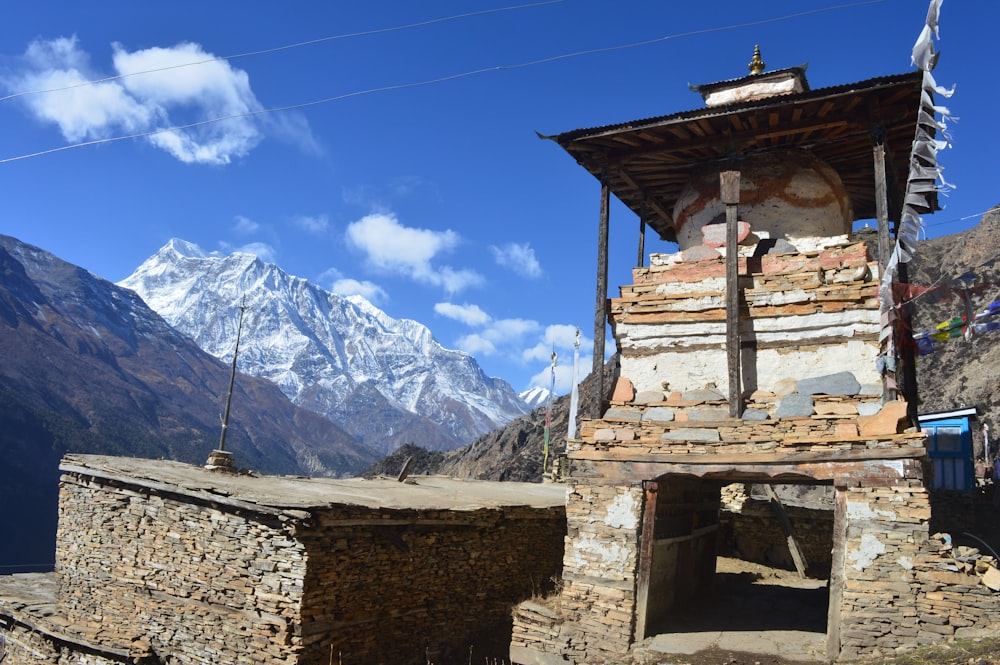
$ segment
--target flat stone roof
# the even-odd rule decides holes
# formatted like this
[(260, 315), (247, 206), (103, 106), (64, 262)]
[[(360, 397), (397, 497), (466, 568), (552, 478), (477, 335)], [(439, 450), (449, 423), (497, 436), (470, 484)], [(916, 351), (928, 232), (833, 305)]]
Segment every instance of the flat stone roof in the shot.
[(210, 471), (201, 467), (174, 461), (93, 455), (69, 454), (63, 458), (59, 469), (65, 473), (79, 474), (261, 512), (275, 514), (345, 505), (377, 509), (470, 511), (519, 506), (537, 508), (565, 506), (567, 489), (565, 485), (470, 480), (439, 476), (413, 476), (402, 482), (392, 479), (374, 479), (352, 478), (342, 479), (276, 476), (237, 475)]
[(58, 581), (56, 573), (23, 573), (0, 576), (0, 622), (5, 617), (56, 640), (92, 652), (112, 657), (116, 660), (127, 661), (130, 653), (128, 644), (107, 636), (99, 625), (85, 626), (71, 623), (60, 615), (57, 599)]

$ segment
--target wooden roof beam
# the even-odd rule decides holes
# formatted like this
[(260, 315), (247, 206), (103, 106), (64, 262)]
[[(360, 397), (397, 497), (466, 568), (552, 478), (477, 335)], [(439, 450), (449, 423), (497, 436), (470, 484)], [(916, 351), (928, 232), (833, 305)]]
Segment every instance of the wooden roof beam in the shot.
[(668, 212), (661, 201), (651, 195), (641, 186), (637, 182), (627, 170), (620, 167), (614, 170), (618, 177), (635, 190), (649, 207), (658, 214), (661, 220), (645, 220), (660, 236), (663, 240), (672, 240), (674, 222), (672, 216), (672, 212)]

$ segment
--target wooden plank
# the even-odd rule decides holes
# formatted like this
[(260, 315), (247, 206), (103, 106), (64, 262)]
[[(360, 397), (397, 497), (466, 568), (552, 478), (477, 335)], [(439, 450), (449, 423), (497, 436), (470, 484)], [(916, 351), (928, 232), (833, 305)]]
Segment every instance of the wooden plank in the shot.
[(803, 451), (772, 453), (646, 453), (625, 447), (617, 447), (606, 450), (589, 450), (583, 449), (569, 453), (568, 457), (572, 460), (580, 460), (618, 462), (650, 462), (676, 464), (683, 464), (691, 466), (708, 465), (735, 465), (776, 464), (857, 461), (878, 461), (902, 459), (920, 459), (926, 454), (924, 448), (895, 448), (852, 450), (833, 449), (821, 451)]
[(772, 485), (769, 484), (764, 486), (771, 503), (772, 508), (777, 516), (788, 546), (790, 554), (792, 558), (797, 571), (801, 578), (806, 578), (806, 573), (807, 563), (804, 555), (794, 535), (791, 523), (780, 498), (775, 491)]
[(614, 485), (622, 483), (633, 483), (670, 474), (675, 474), (724, 482), (779, 483), (785, 484), (831, 482), (844, 486), (896, 486), (907, 479), (920, 479), (922, 461), (918, 459), (901, 459), (887, 465), (886, 460), (852, 460), (841, 458), (834, 460), (793, 462), (696, 464), (673, 463), (668, 460), (653, 462), (639, 462), (574, 460), (572, 467), (572, 477), (575, 481), (597, 485)]

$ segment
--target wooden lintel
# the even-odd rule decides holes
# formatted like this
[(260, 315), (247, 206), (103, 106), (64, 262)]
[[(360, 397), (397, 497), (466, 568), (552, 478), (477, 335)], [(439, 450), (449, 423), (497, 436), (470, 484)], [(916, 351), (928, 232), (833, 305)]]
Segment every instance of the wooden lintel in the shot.
[(833, 448), (821, 451), (802, 451), (778, 453), (668, 453), (644, 453), (626, 446), (622, 446), (606, 450), (577, 450), (569, 454), (570, 460), (588, 460), (598, 462), (646, 462), (710, 467), (740, 465), (779, 464), (876, 461), (922, 458), (925, 454), (925, 448), (898, 447), (857, 450), (840, 450)]

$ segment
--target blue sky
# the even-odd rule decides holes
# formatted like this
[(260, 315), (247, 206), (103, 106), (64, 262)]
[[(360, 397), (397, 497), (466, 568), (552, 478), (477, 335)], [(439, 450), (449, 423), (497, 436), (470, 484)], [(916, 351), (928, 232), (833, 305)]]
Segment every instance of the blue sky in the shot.
[[(0, 23), (0, 96), (167, 67), (171, 69), (0, 101), (0, 161), (89, 141), (133, 135), (264, 109), (302, 107), (0, 162), (0, 230), (116, 282), (175, 236), (215, 252), (248, 249), (289, 272), (341, 293), (360, 292), (393, 317), (420, 320), (444, 346), (469, 350), (490, 375), (506, 378), (516, 390), (547, 384), (551, 348), (559, 353), (560, 391), (568, 391), (574, 328), (581, 328), (583, 367), (589, 368), (593, 329), (599, 184), (557, 146), (537, 136), (700, 108), (702, 99), (687, 86), (742, 76), (757, 42), (770, 69), (806, 64), (813, 89), (913, 70), (908, 58), (927, 11), (927, 0), (887, 0), (861, 3), (784, 0), (761, 3), (725, 0), (681, 4), (659, 0), (566, 0), (536, 4), (428, 1), (194, 3), (180, 0), (165, 5), (130, 1), (6, 3)], [(954, 146), (939, 156), (956, 190), (942, 200), (947, 209), (925, 219), (929, 236), (954, 233), (976, 224), (982, 212), (998, 203), (997, 79), (991, 46), (1000, 11), (995, 0), (947, 0), (942, 6), (938, 82), (957, 90), (945, 103), (959, 119), (952, 127)], [(611, 206), (611, 293), (628, 281), (636, 253), (637, 219), (621, 206)], [(646, 251), (669, 250), (650, 234)], [(315, 40), (304, 46), (232, 57)]]

